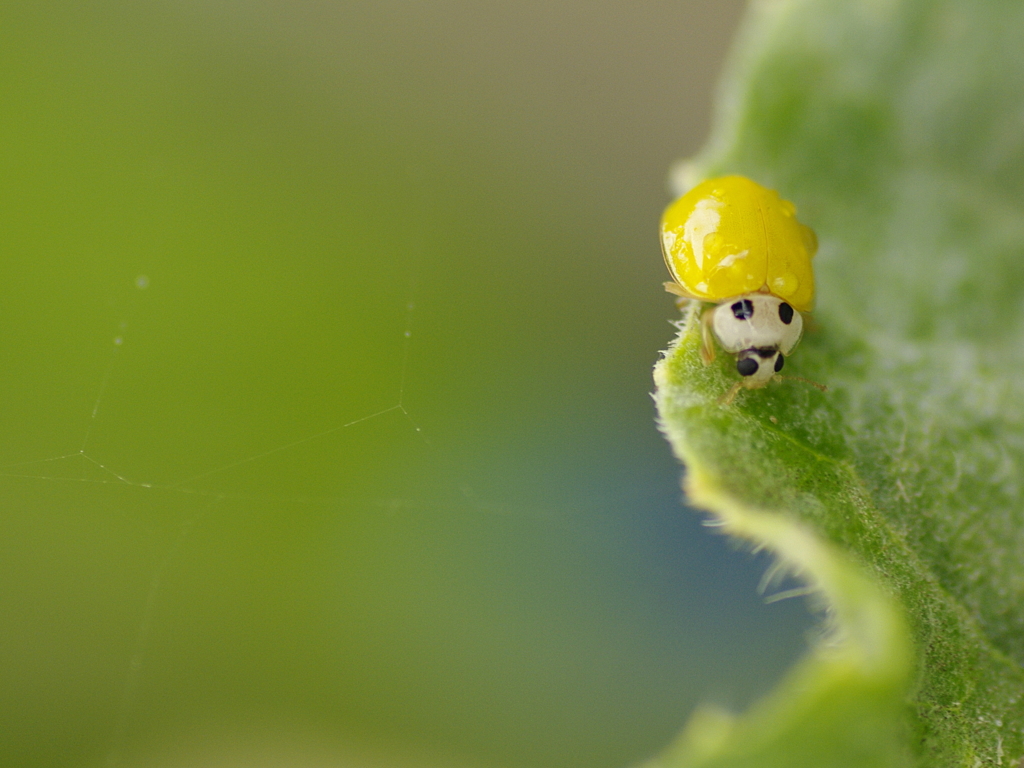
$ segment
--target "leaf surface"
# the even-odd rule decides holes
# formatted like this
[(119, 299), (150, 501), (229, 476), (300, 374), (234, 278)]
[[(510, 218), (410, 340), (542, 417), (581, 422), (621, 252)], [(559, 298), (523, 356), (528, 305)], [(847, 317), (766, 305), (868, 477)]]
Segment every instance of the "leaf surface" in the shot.
[(677, 173), (679, 192), (699, 179), (739, 172), (780, 191), (817, 232), (821, 245), (815, 264), (819, 306), (786, 371), (828, 384), (827, 394), (790, 380), (740, 394), (730, 407), (716, 402), (737, 378), (729, 355), (703, 367), (694, 312), (655, 371), (660, 424), (686, 468), (686, 487), (693, 505), (709, 510), (726, 531), (777, 553), (781, 572), (795, 575), (820, 601), (829, 619), (807, 656), (768, 698), (740, 717), (708, 709), (697, 712), (679, 739), (653, 766), (1017, 766), (1024, 754), (1024, 502), (1024, 6), (1011, 2), (789, 0), (755, 3), (738, 42), (720, 100), (718, 119), (708, 150)]

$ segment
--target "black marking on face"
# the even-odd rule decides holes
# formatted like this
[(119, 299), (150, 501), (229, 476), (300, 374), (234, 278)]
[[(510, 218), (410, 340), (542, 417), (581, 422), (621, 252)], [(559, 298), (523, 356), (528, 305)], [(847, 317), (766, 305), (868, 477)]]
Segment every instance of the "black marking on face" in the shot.
[(784, 356), (780, 353), (777, 358), (774, 367), (776, 373), (782, 370), (784, 363)]
[(748, 320), (754, 315), (754, 307), (751, 301), (743, 298), (743, 300), (733, 303), (730, 308), (735, 318), (739, 320)]
[(757, 360), (750, 357), (737, 360), (736, 366), (737, 370), (742, 377), (750, 376), (756, 373), (759, 368), (759, 364)]
[(789, 325), (793, 320), (794, 310), (788, 303), (784, 302), (778, 306), (779, 317), (784, 324)]
[(774, 356), (778, 351), (778, 347), (764, 347), (760, 348), (753, 348), (750, 350), (763, 359), (768, 359)]

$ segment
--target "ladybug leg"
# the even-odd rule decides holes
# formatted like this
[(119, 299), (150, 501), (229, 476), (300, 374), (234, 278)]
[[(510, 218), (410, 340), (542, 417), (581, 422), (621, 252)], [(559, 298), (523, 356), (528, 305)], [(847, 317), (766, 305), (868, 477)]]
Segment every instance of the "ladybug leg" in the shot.
[(685, 290), (685, 288), (677, 283), (669, 281), (670, 282), (664, 282), (663, 285), (666, 291), (677, 296), (689, 299), (695, 298), (694, 296)]
[(727, 392), (718, 399), (718, 405), (725, 406), (731, 405), (737, 394), (744, 386), (743, 381), (736, 381)]
[(688, 306), (695, 303), (699, 303), (699, 301), (689, 293), (680, 285), (674, 282), (665, 282), (663, 285), (666, 291), (672, 294), (676, 297), (675, 302), (677, 308), (681, 311), (685, 310)]
[(713, 312), (709, 311), (704, 311), (701, 317), (701, 335), (702, 343), (700, 352), (701, 358), (705, 365), (710, 365), (715, 359), (716, 355), (714, 347), (713, 333), (711, 326)]

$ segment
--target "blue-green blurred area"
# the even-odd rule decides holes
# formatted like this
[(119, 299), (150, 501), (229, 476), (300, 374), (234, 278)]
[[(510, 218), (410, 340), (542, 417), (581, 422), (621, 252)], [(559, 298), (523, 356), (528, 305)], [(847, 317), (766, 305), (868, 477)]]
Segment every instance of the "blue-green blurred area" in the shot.
[(88, 3), (6, 3), (0, 11), (0, 719), (0, 766), (357, 765), (623, 766), (654, 753), (670, 739), (699, 700), (740, 708), (769, 686), (802, 648), (807, 609), (793, 600), (766, 606), (754, 590), (768, 560), (736, 552), (681, 506), (678, 467), (652, 421), (650, 368), (673, 331), (655, 234), (669, 162), (696, 149), (706, 129), (712, 86), (740, 11), (738, 2), (572, 3), (257, 2), (128, 3), (100, 0)]

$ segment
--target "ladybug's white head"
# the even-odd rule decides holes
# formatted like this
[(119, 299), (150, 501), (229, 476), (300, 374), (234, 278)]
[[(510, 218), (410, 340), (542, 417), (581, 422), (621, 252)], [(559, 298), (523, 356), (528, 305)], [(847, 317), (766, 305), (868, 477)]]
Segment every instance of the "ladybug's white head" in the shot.
[(784, 360), (799, 342), (803, 328), (802, 315), (782, 299), (767, 293), (751, 293), (727, 299), (713, 309), (710, 324), (717, 341), (724, 350), (737, 356), (736, 368), (747, 388), (762, 387), (783, 368)]

